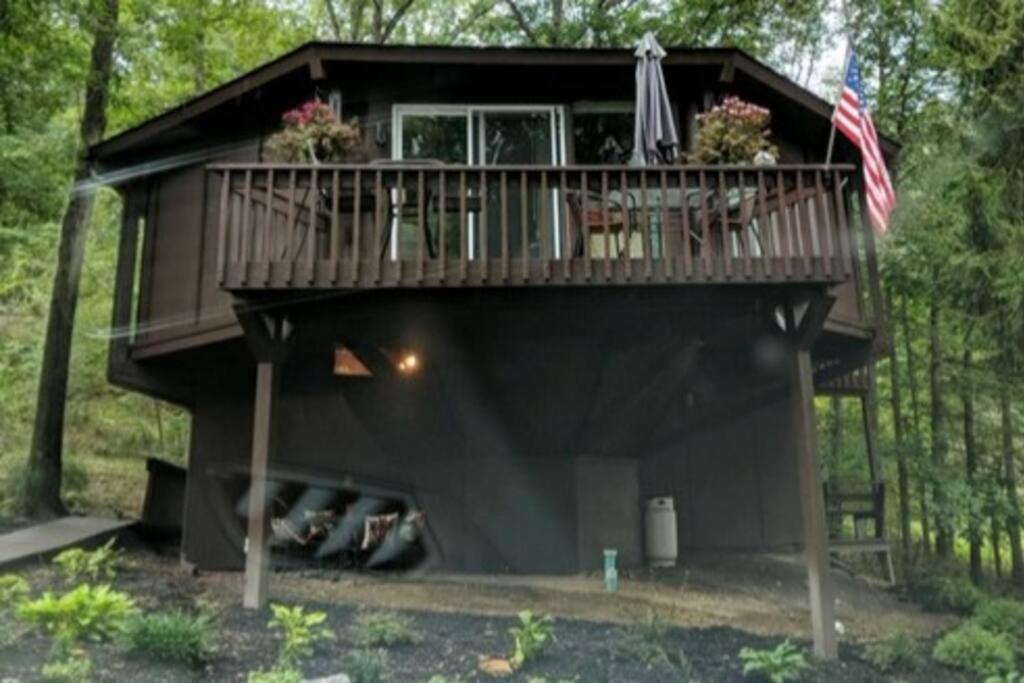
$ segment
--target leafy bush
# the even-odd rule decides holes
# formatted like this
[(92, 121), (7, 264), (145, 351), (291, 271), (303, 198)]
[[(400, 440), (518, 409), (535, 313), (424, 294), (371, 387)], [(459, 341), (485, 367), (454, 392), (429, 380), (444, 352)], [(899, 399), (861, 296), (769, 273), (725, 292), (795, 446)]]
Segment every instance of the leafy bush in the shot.
[(809, 666), (804, 652), (799, 648), (791, 644), (788, 639), (772, 649), (757, 649), (746, 647), (740, 650), (739, 657), (744, 664), (743, 671), (743, 676), (758, 675), (765, 677), (772, 683), (782, 683), (798, 679), (802, 671)]
[(984, 678), (984, 683), (1024, 683), (1024, 675), (1023, 675), (1015, 671), (1005, 674), (995, 675)]
[(387, 647), (406, 644), (415, 644), (423, 638), (414, 626), (411, 618), (394, 612), (361, 613), (349, 630), (353, 643), (360, 648)]
[(652, 608), (648, 608), (644, 616), (627, 626), (621, 633), (621, 640), (617, 643), (616, 648), (619, 653), (647, 664), (668, 661), (668, 656), (665, 650), (664, 645), (667, 636), (668, 626), (664, 619)]
[(55, 557), (53, 561), (61, 570), (68, 583), (74, 583), (84, 579), (93, 581), (114, 579), (121, 565), (123, 551), (114, 547), (116, 539), (112, 537), (106, 544), (92, 551), (88, 551), (81, 548), (72, 548), (62, 552)]
[(10, 574), (0, 576), (0, 615), (12, 611), (25, 602), (31, 590), (27, 581), (18, 575)]
[(92, 664), (89, 658), (80, 653), (69, 653), (67, 656), (55, 659), (44, 664), (41, 670), (42, 680), (56, 683), (84, 683), (90, 679)]
[(547, 641), (553, 638), (553, 619), (549, 616), (535, 618), (530, 610), (525, 610), (518, 613), (519, 625), (509, 630), (514, 639), (514, 651), (509, 660), (513, 669), (517, 670), (540, 654)]
[(926, 652), (921, 642), (902, 632), (898, 632), (884, 639), (870, 644), (865, 648), (864, 655), (865, 659), (881, 671), (887, 673), (901, 672), (908, 673), (920, 670), (927, 663)]
[(76, 642), (108, 640), (123, 632), (128, 621), (137, 611), (133, 600), (125, 594), (114, 591), (108, 586), (94, 587), (88, 584), (84, 584), (59, 597), (47, 591), (41, 598), (22, 604), (18, 609), (18, 614), (21, 619), (53, 636), (57, 642), (70, 648)]
[(302, 683), (303, 678), (300, 672), (293, 668), (274, 668), (269, 670), (259, 670), (249, 673), (247, 679), (248, 683)]
[(282, 641), (276, 668), (282, 670), (293, 669), (298, 670), (302, 661), (312, 654), (314, 645), (320, 641), (333, 638), (334, 634), (325, 624), (327, 616), (324, 612), (306, 612), (302, 606), (290, 607), (278, 604), (270, 604), (273, 615), (268, 626), (279, 633)]
[(978, 606), (972, 621), (988, 631), (1006, 636), (1019, 651), (1024, 651), (1024, 602), (1007, 599), (999, 599), (984, 602)]
[(389, 662), (387, 652), (380, 649), (359, 649), (350, 652), (342, 660), (342, 666), (353, 683), (379, 683), (387, 679)]
[(984, 594), (965, 577), (955, 576), (937, 576), (924, 579), (920, 584), (921, 598), (925, 607), (934, 611), (950, 611), (962, 614), (970, 614), (984, 599)]
[(191, 615), (181, 611), (171, 611), (134, 617), (127, 626), (127, 640), (132, 651), (155, 660), (180, 663), (192, 666), (199, 666), (208, 660), (212, 652), (212, 618), (208, 615)]
[(963, 670), (982, 676), (989, 676), (1010, 673), (1015, 667), (1015, 658), (1013, 649), (1006, 637), (991, 632), (976, 624), (968, 622), (945, 634), (936, 644), (933, 653), (934, 660), (951, 668)]

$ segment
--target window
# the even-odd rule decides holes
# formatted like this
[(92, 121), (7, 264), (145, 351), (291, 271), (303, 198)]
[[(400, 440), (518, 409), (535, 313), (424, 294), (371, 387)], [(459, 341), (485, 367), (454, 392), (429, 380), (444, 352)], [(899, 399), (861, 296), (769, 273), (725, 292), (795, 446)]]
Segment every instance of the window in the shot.
[(631, 102), (609, 102), (607, 103), (579, 103), (573, 107), (573, 137), (575, 153), (575, 162), (579, 164), (619, 164), (628, 163), (632, 155), (634, 128), (634, 108)]

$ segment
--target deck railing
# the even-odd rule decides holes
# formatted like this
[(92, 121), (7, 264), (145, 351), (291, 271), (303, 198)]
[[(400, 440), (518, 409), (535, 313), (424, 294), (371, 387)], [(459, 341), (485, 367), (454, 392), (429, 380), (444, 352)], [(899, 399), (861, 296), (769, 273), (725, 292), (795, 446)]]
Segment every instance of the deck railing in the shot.
[(623, 167), (460, 166), (394, 163), (363, 165), (216, 164), (208, 169), (219, 176), (219, 281), (226, 289), (337, 288), (575, 284), (705, 283), (840, 282), (851, 278), (857, 265), (857, 222), (851, 221), (851, 166), (721, 166)]

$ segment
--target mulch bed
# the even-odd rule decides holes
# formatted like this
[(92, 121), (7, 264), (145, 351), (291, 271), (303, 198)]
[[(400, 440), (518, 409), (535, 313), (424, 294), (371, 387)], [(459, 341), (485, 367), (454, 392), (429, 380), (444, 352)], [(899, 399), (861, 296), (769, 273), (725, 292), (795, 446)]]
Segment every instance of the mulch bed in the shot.
[[(419, 643), (389, 649), (389, 680), (400, 683), (422, 683), (439, 674), (466, 682), (504, 680), (524, 683), (537, 676), (551, 683), (574, 680), (578, 683), (678, 683), (684, 680), (673, 666), (663, 663), (650, 666), (622, 652), (623, 633), (620, 625), (565, 619), (555, 620), (555, 641), (523, 671), (510, 678), (495, 679), (477, 670), (479, 656), (509, 654), (513, 641), (507, 630), (515, 624), (514, 618), (453, 613), (407, 611), (423, 638)], [(248, 671), (271, 666), (279, 645), (266, 626), (270, 610), (248, 611), (230, 601), (221, 608), (217, 631), (217, 654), (204, 669), (195, 671), (176, 666), (155, 664), (129, 655), (114, 645), (87, 645), (93, 661), (94, 680), (157, 683), (176, 681), (245, 681)], [(690, 661), (698, 680), (707, 683), (744, 682), (737, 653), (744, 647), (774, 647), (779, 641), (756, 636), (734, 628), (721, 627), (704, 629), (669, 629), (665, 648), (672, 659), (682, 653)], [(147, 609), (179, 607), (190, 608), (213, 597), (184, 573), (152, 573), (144, 567), (124, 570), (114, 584), (134, 597)], [(860, 658), (860, 649), (844, 645), (839, 662), (817, 665), (800, 679), (809, 682), (846, 683), (896, 680), (938, 683), (969, 680), (932, 664), (927, 671), (896, 677), (881, 674)], [(327, 611), (329, 624), (339, 639), (318, 645), (303, 671), (309, 677), (341, 672), (341, 658), (353, 648), (346, 631), (358, 612), (358, 607), (310, 603), (307, 609)], [(0, 681), (34, 682), (49, 649), (49, 639), (24, 634), (15, 644), (0, 649)], [(37, 591), (57, 588), (61, 582), (51, 567), (39, 564), (25, 572)]]

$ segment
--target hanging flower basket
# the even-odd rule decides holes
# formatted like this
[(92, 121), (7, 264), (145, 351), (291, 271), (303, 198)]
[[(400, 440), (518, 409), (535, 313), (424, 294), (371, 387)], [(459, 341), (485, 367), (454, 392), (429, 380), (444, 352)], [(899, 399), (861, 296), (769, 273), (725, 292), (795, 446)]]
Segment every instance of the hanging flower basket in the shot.
[(696, 162), (707, 164), (749, 164), (756, 160), (763, 164), (766, 158), (776, 159), (779, 151), (769, 140), (771, 115), (769, 110), (745, 101), (735, 96), (729, 96), (706, 113), (698, 114), (697, 118), (699, 129), (696, 147), (693, 157)]
[(327, 104), (314, 100), (286, 112), (282, 117), (283, 129), (271, 136), (267, 143), (267, 155), (270, 160), (283, 163), (321, 163), (353, 161), (361, 147), (361, 136), (357, 126), (339, 120)]

